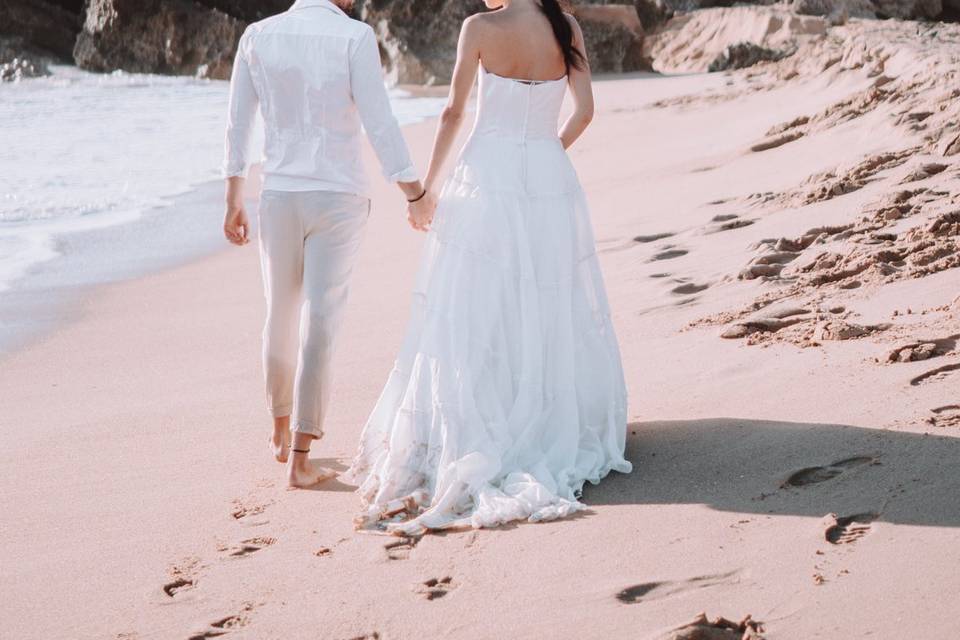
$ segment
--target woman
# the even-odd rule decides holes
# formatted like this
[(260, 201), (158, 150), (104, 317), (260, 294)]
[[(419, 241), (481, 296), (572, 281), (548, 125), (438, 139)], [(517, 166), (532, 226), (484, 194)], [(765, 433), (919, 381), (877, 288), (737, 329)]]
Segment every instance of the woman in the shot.
[[(445, 182), (429, 233), (413, 297), (412, 315), (396, 364), (362, 434), (359, 452), (343, 478), (358, 485), (365, 511), (356, 524), (400, 535), (418, 535), (432, 529), (493, 526), (515, 520), (541, 521), (566, 516), (586, 507), (578, 500), (584, 481), (596, 483), (612, 470), (629, 473), (632, 465), (623, 457), (626, 425), (626, 395), (620, 358), (598, 262), (584, 194), (565, 150), (584, 132), (594, 113), (591, 81), (580, 26), (553, 0), (486, 0), (493, 12), (467, 18), (462, 28), (448, 106), (442, 116), (424, 186), (433, 190), (459, 129), (474, 80), (480, 74), (477, 121), (450, 178)], [(575, 110), (557, 132), (561, 104), (569, 86)]]

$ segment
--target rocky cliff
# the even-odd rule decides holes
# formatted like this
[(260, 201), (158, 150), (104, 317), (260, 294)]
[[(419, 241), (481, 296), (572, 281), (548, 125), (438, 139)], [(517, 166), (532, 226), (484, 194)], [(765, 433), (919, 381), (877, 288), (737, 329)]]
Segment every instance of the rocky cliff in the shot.
[[(378, 34), (391, 82), (406, 84), (426, 84), (445, 83), (449, 81), (456, 58), (456, 47), (460, 26), (465, 18), (484, 9), (482, 0), (366, 0), (358, 3), (359, 16), (374, 27)], [(583, 29), (592, 68), (598, 72), (617, 72), (650, 69), (642, 54), (643, 29), (634, 6), (601, 0), (597, 2), (581, 2), (573, 9)]]
[(73, 44), (80, 30), (82, 22), (79, 11), (70, 11), (63, 6), (72, 7), (68, 0), (57, 2), (49, 2), (45, 0), (1, 0), (0, 5), (0, 36), (8, 36), (7, 45), (8, 49), (15, 42), (32, 51), (39, 50), (63, 61), (72, 61)]
[(221, 79), (229, 78), (236, 44), (247, 23), (218, 10), (187, 0), (90, 0), (84, 27), (76, 42), (74, 56), (78, 66), (95, 71), (109, 71), (120, 69), (128, 71), (191, 75)]
[(459, 28), (465, 18), (484, 9), (482, 0), (359, 0), (356, 9), (363, 20), (372, 25), (378, 36), (387, 66), (389, 78), (394, 83), (425, 84), (442, 83), (449, 80), (454, 65)]

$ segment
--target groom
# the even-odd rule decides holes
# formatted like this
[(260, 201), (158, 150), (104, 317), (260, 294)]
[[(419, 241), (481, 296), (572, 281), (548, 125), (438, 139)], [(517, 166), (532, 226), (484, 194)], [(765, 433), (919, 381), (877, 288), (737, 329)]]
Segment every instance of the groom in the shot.
[(307, 458), (311, 441), (323, 435), (323, 422), (330, 398), (332, 349), (348, 292), (349, 279), (370, 210), (368, 186), (361, 159), (361, 123), (387, 178), (397, 184), (409, 202), (408, 221), (417, 230), (427, 229), (437, 202), (424, 188), (414, 168), (384, 86), (378, 45), (371, 27), (346, 15), (355, 0), (297, 0), (289, 10), (248, 26), (240, 40), (232, 73), (223, 176), (227, 179), (224, 233), (230, 242), (240, 246), (249, 243), (249, 223), (243, 202), (244, 184), (250, 162), (248, 151), (255, 114), (259, 106), (265, 125), (263, 184), (258, 212), (260, 257), (268, 313), (262, 336), (267, 403), (275, 422), (271, 444), (276, 460), (287, 463), (291, 430), (294, 435), (287, 469), (289, 485), (303, 488), (333, 476), (331, 471), (313, 467)]

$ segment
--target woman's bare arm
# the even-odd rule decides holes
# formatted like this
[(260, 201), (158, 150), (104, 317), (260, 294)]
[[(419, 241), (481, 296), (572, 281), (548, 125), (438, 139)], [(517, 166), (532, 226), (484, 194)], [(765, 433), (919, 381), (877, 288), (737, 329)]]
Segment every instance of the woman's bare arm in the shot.
[(459, 37), (457, 59), (453, 74), (448, 102), (441, 115), (424, 185), (427, 189), (433, 191), (437, 180), (449, 155), (463, 121), (467, 102), (474, 84), (480, 61), (480, 26), (475, 16), (464, 21)]
[(580, 137), (592, 120), (594, 113), (594, 100), (589, 62), (586, 57), (586, 50), (583, 36), (580, 26), (574, 18), (568, 15), (573, 29), (575, 47), (584, 54), (583, 65), (582, 69), (573, 68), (569, 69), (568, 82), (573, 97), (574, 111), (562, 126), (560, 136), (564, 149), (568, 148)]

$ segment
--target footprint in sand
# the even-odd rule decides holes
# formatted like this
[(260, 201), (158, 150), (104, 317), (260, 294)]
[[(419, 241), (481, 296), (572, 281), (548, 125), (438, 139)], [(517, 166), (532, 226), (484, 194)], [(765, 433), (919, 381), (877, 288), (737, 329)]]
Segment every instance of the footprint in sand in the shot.
[(241, 628), (247, 625), (250, 620), (250, 614), (255, 606), (251, 603), (245, 603), (239, 613), (222, 618), (210, 623), (208, 628), (189, 636), (188, 640), (202, 640), (221, 636), (226, 634), (233, 630)]
[(671, 289), (671, 293), (679, 295), (688, 295), (701, 292), (709, 288), (710, 284), (703, 284), (687, 283), (678, 286)]
[(806, 134), (802, 131), (792, 131), (779, 135), (771, 136), (751, 146), (750, 151), (756, 153), (766, 151), (777, 148), (799, 139)]
[(834, 545), (854, 543), (867, 534), (871, 529), (871, 523), (879, 517), (879, 513), (871, 512), (865, 512), (849, 516), (837, 517), (831, 514), (830, 518), (831, 522), (827, 527), (824, 534), (826, 541)]
[(813, 320), (810, 310), (804, 308), (785, 307), (769, 311), (761, 315), (748, 318), (732, 324), (721, 333), (721, 337), (727, 339), (735, 339), (766, 334), (774, 334), (781, 330), (791, 326)]
[(386, 551), (389, 559), (394, 560), (401, 560), (409, 558), (409, 554), (419, 541), (419, 538), (409, 537), (404, 537), (383, 546)]
[(917, 386), (923, 384), (940, 381), (944, 379), (954, 371), (960, 370), (960, 363), (945, 365), (929, 371), (917, 376), (910, 380), (911, 386)]
[(241, 541), (239, 544), (221, 550), (229, 551), (229, 557), (245, 557), (276, 543), (276, 538), (260, 536)]
[(417, 587), (417, 592), (424, 596), (429, 601), (444, 597), (458, 586), (449, 575), (439, 579), (433, 578), (425, 581)]
[(688, 251), (683, 249), (669, 248), (664, 248), (666, 249), (653, 255), (648, 261), (649, 262), (673, 259), (686, 255)]
[(170, 580), (162, 586), (162, 592), (169, 598), (174, 598), (195, 588), (198, 582), (198, 574), (202, 568), (200, 559), (196, 557), (189, 557), (177, 563), (172, 565), (168, 568)]
[(190, 640), (202, 640), (210, 638), (213, 638), (227, 634), (228, 632), (227, 630), (219, 629), (209, 629), (193, 634), (187, 638)]
[(616, 598), (621, 602), (627, 604), (633, 604), (641, 601), (643, 597), (666, 584), (661, 582), (652, 582), (648, 583), (644, 583), (625, 588), (616, 594)]
[(712, 224), (706, 227), (704, 233), (709, 234), (732, 230), (742, 228), (754, 224), (755, 220), (742, 218), (735, 214), (720, 214), (711, 219)]
[(931, 410), (932, 415), (927, 418), (926, 422), (936, 427), (960, 427), (960, 405), (945, 405)]
[(782, 488), (792, 487), (797, 488), (820, 483), (836, 478), (848, 470), (866, 465), (873, 465), (880, 464), (876, 457), (868, 456), (855, 456), (834, 462), (826, 466), (810, 467), (799, 470), (790, 475), (782, 484)]
[(184, 578), (178, 578), (162, 586), (166, 595), (172, 598), (178, 593), (192, 589), (195, 585), (195, 580)]
[(641, 243), (648, 243), (667, 238), (671, 237), (675, 234), (671, 232), (665, 232), (648, 235), (640, 235), (633, 238), (634, 242)]
[(599, 252), (604, 253), (619, 252), (635, 247), (637, 243), (644, 244), (653, 242), (671, 237), (675, 235), (673, 232), (662, 232), (648, 235), (639, 235), (629, 240), (618, 240), (598, 241)]
[(256, 500), (252, 498), (239, 498), (233, 500), (231, 514), (233, 518), (239, 520), (263, 513), (270, 503)]
[(628, 587), (620, 591), (615, 595), (616, 599), (625, 604), (633, 604), (660, 599), (684, 592), (717, 586), (733, 582), (738, 572), (735, 571), (723, 574), (699, 576), (683, 581), (646, 582)]
[(799, 252), (783, 251), (773, 251), (771, 252), (755, 257), (737, 277), (742, 280), (749, 280), (759, 278), (777, 278), (787, 265), (801, 255)]

